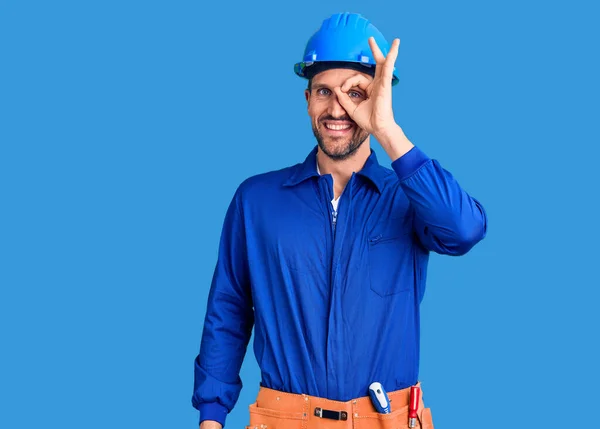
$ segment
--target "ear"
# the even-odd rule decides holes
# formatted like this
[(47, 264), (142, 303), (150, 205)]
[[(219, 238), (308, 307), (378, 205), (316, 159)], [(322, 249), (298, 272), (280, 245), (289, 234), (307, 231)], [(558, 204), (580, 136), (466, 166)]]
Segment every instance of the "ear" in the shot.
[(310, 98), (311, 92), (307, 89), (305, 89), (304, 94), (305, 94), (305, 98), (307, 103), (307, 111), (309, 111), (310, 107)]

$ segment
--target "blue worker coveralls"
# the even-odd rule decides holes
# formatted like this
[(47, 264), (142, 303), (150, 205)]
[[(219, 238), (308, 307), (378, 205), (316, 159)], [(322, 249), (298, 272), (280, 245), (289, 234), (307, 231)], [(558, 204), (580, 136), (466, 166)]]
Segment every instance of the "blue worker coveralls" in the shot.
[(416, 147), (392, 163), (392, 170), (380, 165), (373, 150), (361, 171), (353, 173), (340, 198), (337, 213), (332, 210), (333, 176), (317, 174), (316, 146), (301, 164), (249, 178), (239, 186), (227, 211), (221, 238), (218, 257), (210, 291), (199, 356), (195, 359), (195, 379), (192, 403), (200, 412), (200, 420), (215, 420), (224, 425), (226, 416), (238, 399), (242, 385), (239, 373), (253, 326), (255, 330), (254, 353), (261, 371), (261, 385), (268, 388), (344, 401), (367, 395), (369, 384), (377, 380), (389, 391), (405, 388), (417, 382), (419, 358), (419, 306), (424, 294), (429, 251), (451, 255), (463, 255), (485, 236), (487, 220), (482, 205), (464, 191), (450, 173)]

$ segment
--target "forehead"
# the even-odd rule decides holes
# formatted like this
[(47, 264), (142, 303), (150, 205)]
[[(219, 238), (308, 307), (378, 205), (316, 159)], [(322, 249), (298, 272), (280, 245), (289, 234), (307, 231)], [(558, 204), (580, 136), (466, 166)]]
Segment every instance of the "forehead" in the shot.
[(314, 76), (312, 82), (313, 86), (318, 85), (324, 85), (330, 87), (337, 87), (342, 85), (349, 78), (358, 74), (365, 76), (369, 80), (374, 79), (368, 74), (364, 73), (351, 69), (347, 69), (336, 68), (332, 69), (329, 69), (319, 73)]

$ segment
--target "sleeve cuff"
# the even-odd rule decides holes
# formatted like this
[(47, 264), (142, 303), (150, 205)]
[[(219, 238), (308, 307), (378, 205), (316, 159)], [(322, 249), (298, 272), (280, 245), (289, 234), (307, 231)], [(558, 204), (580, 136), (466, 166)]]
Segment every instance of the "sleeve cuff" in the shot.
[(421, 167), (431, 159), (422, 151), (418, 147), (414, 146), (412, 149), (402, 156), (394, 161), (391, 165), (393, 169), (396, 173), (400, 181), (403, 181), (412, 175)]
[(211, 403), (201, 403), (198, 408), (200, 415), (200, 423), (205, 420), (213, 420), (219, 422), (225, 428), (225, 421), (228, 413), (228, 409), (216, 401)]

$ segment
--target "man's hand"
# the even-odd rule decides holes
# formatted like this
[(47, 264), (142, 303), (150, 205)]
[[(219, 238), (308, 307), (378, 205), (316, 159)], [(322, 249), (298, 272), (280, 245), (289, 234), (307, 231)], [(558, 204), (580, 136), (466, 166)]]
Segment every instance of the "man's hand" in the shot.
[[(400, 40), (395, 38), (386, 57), (383, 55), (374, 38), (370, 37), (368, 41), (376, 63), (375, 77), (371, 80), (361, 74), (355, 75), (346, 80), (340, 88), (334, 88), (339, 102), (350, 117), (359, 127), (371, 134), (379, 141), (393, 160), (401, 156), (413, 147), (395, 121), (392, 106), (392, 83), (394, 64), (397, 58)], [(358, 88), (365, 93), (365, 97), (360, 101), (350, 96), (352, 88)]]
[(219, 422), (210, 420), (203, 420), (200, 425), (200, 429), (222, 429), (222, 425)]
[[(354, 75), (344, 82), (341, 88), (335, 88), (340, 103), (352, 119), (358, 126), (376, 137), (380, 134), (391, 131), (396, 124), (394, 119), (392, 107), (392, 81), (394, 64), (398, 54), (400, 40), (395, 38), (386, 58), (384, 56), (373, 37), (368, 40), (376, 63), (375, 77), (371, 80), (361, 74)], [(348, 93), (353, 88), (359, 88), (366, 94), (365, 98), (358, 103)]]

